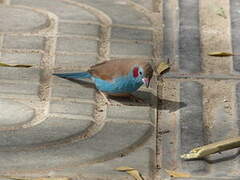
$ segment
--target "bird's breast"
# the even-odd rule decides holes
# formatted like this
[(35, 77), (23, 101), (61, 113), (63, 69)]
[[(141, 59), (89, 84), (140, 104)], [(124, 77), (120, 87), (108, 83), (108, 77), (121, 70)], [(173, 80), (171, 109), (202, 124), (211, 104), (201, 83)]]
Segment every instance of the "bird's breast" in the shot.
[(124, 76), (122, 77), (116, 78), (111, 81), (108, 81), (93, 77), (92, 79), (95, 84), (97, 89), (101, 90), (101, 91), (113, 94), (131, 93), (137, 90), (142, 84), (140, 81), (140, 83), (136, 83), (138, 82), (131, 80), (133, 79), (128, 78), (128, 76)]

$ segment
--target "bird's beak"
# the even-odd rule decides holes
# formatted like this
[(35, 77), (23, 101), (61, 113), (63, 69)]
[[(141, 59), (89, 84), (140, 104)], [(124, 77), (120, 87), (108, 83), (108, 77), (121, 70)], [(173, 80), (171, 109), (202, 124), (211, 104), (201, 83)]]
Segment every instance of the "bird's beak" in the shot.
[(142, 80), (143, 82), (146, 86), (148, 88), (150, 83), (150, 79), (148, 78), (143, 78)]

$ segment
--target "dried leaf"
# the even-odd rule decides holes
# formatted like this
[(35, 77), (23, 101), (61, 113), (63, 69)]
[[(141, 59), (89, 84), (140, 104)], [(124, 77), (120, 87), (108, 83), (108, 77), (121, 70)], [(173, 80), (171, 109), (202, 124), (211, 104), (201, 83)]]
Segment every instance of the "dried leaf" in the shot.
[(135, 178), (135, 180), (144, 180), (141, 175), (136, 169), (130, 167), (124, 166), (122, 166), (115, 169), (118, 171), (127, 172), (127, 173)]
[(207, 54), (210, 56), (215, 56), (220, 57), (233, 56), (234, 54), (227, 52), (211, 52)]
[(18, 64), (19, 65), (14, 65), (10, 67), (19, 67), (28, 68), (33, 66), (31, 65), (30, 65)]
[(4, 63), (1, 63), (0, 61), (0, 66), (9, 67), (9, 65)]
[(168, 176), (179, 178), (180, 177), (184, 177), (188, 178), (192, 176), (191, 175), (186, 173), (178, 172), (165, 169), (164, 170), (170, 175)]
[(132, 171), (127, 171), (127, 173), (134, 177), (136, 180), (143, 180), (143, 179), (140, 174), (137, 170), (130, 170)]
[(218, 8), (216, 11), (217, 15), (223, 17), (225, 20), (227, 17), (223, 8)]
[(5, 67), (19, 67), (28, 68), (33, 66), (31, 65), (26, 65), (20, 64), (16, 65), (12, 65), (0, 62), (0, 66)]
[(160, 62), (157, 67), (157, 70), (156, 70), (158, 74), (162, 74), (168, 70), (170, 69), (170, 65), (166, 63), (162, 62)]
[(117, 171), (121, 171), (126, 172), (127, 171), (136, 170), (133, 168), (125, 166), (123, 166), (116, 168)]

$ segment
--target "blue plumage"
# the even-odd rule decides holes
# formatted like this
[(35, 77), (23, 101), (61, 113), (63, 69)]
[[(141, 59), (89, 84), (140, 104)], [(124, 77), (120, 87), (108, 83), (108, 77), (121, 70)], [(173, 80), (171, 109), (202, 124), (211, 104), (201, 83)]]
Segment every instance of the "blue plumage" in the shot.
[(152, 76), (153, 70), (151, 66), (148, 62), (144, 61), (139, 61), (135, 60), (135, 61), (112, 60), (108, 61), (92, 66), (87, 72), (68, 73), (58, 74), (53, 74), (63, 78), (71, 78), (82, 79), (87, 78), (91, 79), (96, 86), (97, 89), (103, 92), (108, 93), (112, 95), (115, 94), (130, 94), (138, 89), (142, 85), (145, 83), (148, 88), (150, 80)]
[(59, 73), (52, 74), (63, 78), (81, 78), (82, 79), (87, 78), (91, 78), (91, 74), (87, 72), (80, 72), (78, 73), (65, 73), (59, 74), (61, 73), (57, 74)]
[(97, 88), (98, 89), (104, 92), (110, 93), (112, 94), (117, 93), (115, 94), (126, 93), (131, 93), (136, 91), (143, 83), (142, 81), (137, 81), (129, 76), (122, 76), (124, 77), (120, 77), (116, 78), (109, 82), (110, 81), (102, 80), (103, 79), (93, 77), (91, 78), (95, 84)]
[(115, 78), (111, 81), (103, 80), (103, 79), (92, 76), (90, 73), (86, 72), (80, 72), (78, 73), (72, 73), (52, 74), (63, 78), (70, 78), (81, 79), (90, 78), (95, 84), (97, 89), (98, 89), (104, 92), (113, 93), (131, 93), (137, 90), (143, 83), (144, 82), (140, 79), (137, 79), (132, 76), (130, 72), (127, 76), (124, 76)]

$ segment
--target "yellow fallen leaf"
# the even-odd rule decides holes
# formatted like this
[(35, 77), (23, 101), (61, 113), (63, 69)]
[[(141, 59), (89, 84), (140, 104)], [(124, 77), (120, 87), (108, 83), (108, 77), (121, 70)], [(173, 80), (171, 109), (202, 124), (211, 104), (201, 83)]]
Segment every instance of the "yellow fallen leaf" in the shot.
[(192, 176), (191, 175), (186, 173), (178, 172), (165, 169), (164, 170), (170, 175), (168, 176), (179, 178), (180, 177), (184, 177), (188, 178)]
[(33, 66), (31, 65), (24, 65), (22, 64), (12, 65), (0, 62), (0, 66), (5, 67), (19, 67), (28, 68)]
[(161, 61), (158, 65), (156, 70), (158, 74), (162, 74), (169, 70), (170, 69), (170, 65), (166, 63), (162, 62)]
[(124, 171), (122, 172), (134, 170), (136, 169), (129, 167), (125, 166), (121, 166), (115, 169), (118, 171)]
[(144, 180), (141, 175), (136, 169), (130, 167), (124, 166), (122, 166), (115, 169), (118, 171), (127, 172), (127, 173), (135, 178), (135, 180)]
[(127, 173), (134, 177), (136, 180), (143, 180), (142, 176), (140, 174), (137, 170), (130, 170), (132, 171), (127, 171)]
[(225, 20), (227, 17), (223, 8), (218, 8), (216, 11), (217, 15), (223, 17)]
[(220, 57), (233, 56), (234, 54), (227, 52), (211, 52), (207, 54), (210, 56), (215, 56)]

